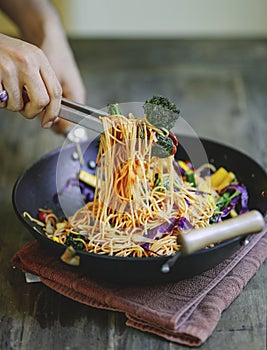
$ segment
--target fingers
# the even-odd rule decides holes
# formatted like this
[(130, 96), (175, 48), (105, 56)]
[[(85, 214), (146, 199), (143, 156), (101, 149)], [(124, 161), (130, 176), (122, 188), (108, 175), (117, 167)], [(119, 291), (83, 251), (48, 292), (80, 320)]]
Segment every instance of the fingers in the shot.
[(22, 115), (28, 118), (32, 118), (36, 116), (36, 115), (40, 115), (42, 119), (42, 126), (46, 128), (51, 126), (54, 122), (58, 115), (60, 107), (62, 91), (61, 87), (55, 75), (50, 68), (46, 67), (45, 72), (46, 76), (42, 76), (41, 71), (35, 79), (28, 78), (27, 85), (24, 86), (27, 92), (27, 96), (28, 102), (24, 106), (23, 110), (20, 111)]
[(30, 80), (32, 79), (27, 79), (27, 83), (24, 86), (25, 91), (24, 96), (26, 99), (23, 104), (23, 108), (19, 112), (26, 118), (31, 119), (33, 118), (44, 110), (49, 103), (50, 102), (50, 98), (42, 81), (40, 77), (39, 76), (33, 81)]
[(6, 46), (0, 46), (0, 94), (3, 89), (7, 91), (8, 95), (8, 99), (3, 106), (0, 103), (0, 107), (4, 107), (11, 111), (20, 112), (24, 117), (30, 119), (42, 113), (42, 127), (50, 127), (57, 117), (59, 112), (62, 92), (61, 86), (57, 78), (46, 57), (42, 51), (34, 46), (23, 42), (19, 40), (12, 39)]
[(27, 76), (27, 78), (23, 80), (28, 82), (24, 86), (27, 93), (28, 99), (27, 103), (24, 104), (23, 110), (20, 111), (22, 115), (27, 118), (32, 118), (42, 113), (42, 126), (46, 128), (51, 127), (58, 115), (60, 107), (62, 92), (61, 86), (54, 72), (50, 66), (44, 54), (39, 60), (40, 68), (36, 69), (36, 75)]
[[(46, 89), (50, 98), (49, 104), (47, 104), (44, 115), (42, 119), (42, 126), (44, 127), (48, 126), (50, 127), (56, 119), (59, 113), (61, 102), (62, 93), (62, 89), (60, 84), (57, 79), (53, 71), (47, 68), (45, 72), (41, 70), (40, 74), (41, 74), (42, 79), (46, 87)], [(48, 125), (46, 124), (49, 123)]]

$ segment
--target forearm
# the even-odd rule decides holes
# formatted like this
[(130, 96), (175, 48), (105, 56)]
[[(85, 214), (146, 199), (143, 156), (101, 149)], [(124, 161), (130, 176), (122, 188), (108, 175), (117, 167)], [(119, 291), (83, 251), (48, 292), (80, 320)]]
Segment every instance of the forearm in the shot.
[(21, 33), (23, 39), (39, 47), (41, 47), (46, 36), (48, 32), (52, 32), (54, 30), (61, 31), (63, 36), (64, 36), (58, 15), (53, 6), (49, 0), (0, 0), (0, 7), (6, 14), (18, 27)]
[[(38, 87), (34, 88), (34, 80), (30, 83), (32, 94), (30, 103), (26, 103), (28, 110), (31, 106), (31, 111), (27, 111), (22, 115), (29, 117), (40, 112), (36, 106), (41, 97), (50, 105), (57, 106), (52, 109), (45, 108), (48, 112), (43, 119), (43, 125), (47, 122), (54, 119), (56, 112), (54, 112), (59, 105), (61, 94), (53, 97), (53, 85), (58, 92), (58, 81), (60, 84), (60, 89), (63, 96), (77, 101), (83, 103), (85, 100), (85, 89), (71, 49), (57, 12), (49, 0), (0, 0), (0, 7), (18, 27), (21, 33), (23, 41), (11, 38), (9, 40), (4, 47), (3, 51), (11, 62), (15, 63), (18, 78), (17, 84), (12, 91), (11, 86), (8, 91), (11, 96), (18, 96), (16, 101), (17, 105), (21, 107), (22, 103), (21, 96), (19, 90), (22, 86), (27, 86), (31, 77), (35, 71), (37, 75), (36, 83), (40, 77), (41, 88), (47, 89), (47, 91), (43, 91), (43, 96), (39, 96), (41, 91)], [(28, 76), (25, 75), (25, 68), (22, 63), (26, 60), (33, 63), (34, 66), (30, 66)], [(7, 106), (10, 110), (19, 111), (19, 107), (13, 107), (11, 97)], [(46, 77), (49, 70), (51, 77), (50, 81), (51, 85), (47, 87)], [(9, 49), (10, 45), (15, 47), (10, 58)], [(7, 87), (9, 79), (6, 73), (4, 86)], [(41, 60), (39, 66), (35, 59), (41, 55)], [(0, 65), (4, 61), (3, 57), (0, 58)], [(60, 124), (59, 131), (65, 130)], [(0, 44), (5, 42), (0, 37)], [(33, 44), (31, 50), (28, 43)], [(37, 49), (36, 46), (40, 48), (40, 53)], [(25, 50), (21, 49), (23, 44)], [(12, 93), (16, 87), (15, 94)], [(33, 67), (37, 68), (32, 72)], [(31, 102), (35, 99), (35, 103)], [(43, 68), (40, 72), (40, 67)]]

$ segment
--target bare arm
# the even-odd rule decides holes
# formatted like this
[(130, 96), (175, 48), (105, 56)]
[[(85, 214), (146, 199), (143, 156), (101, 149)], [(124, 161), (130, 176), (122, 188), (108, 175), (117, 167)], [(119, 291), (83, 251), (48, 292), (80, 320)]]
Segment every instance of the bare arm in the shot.
[[(49, 0), (0, 0), (0, 6), (2, 9), (18, 27), (24, 40), (41, 48), (48, 60), (48, 63), (54, 72), (56, 77), (60, 83), (63, 92), (63, 96), (70, 98), (79, 102), (84, 102), (85, 98), (85, 89), (78, 69), (64, 31), (57, 13)], [(50, 96), (48, 91), (49, 98), (58, 107), (54, 107), (54, 111), (59, 108), (59, 102), (57, 96), (53, 101), (53, 96)], [(43, 124), (49, 120), (54, 119), (48, 114), (45, 119), (43, 117)], [(15, 108), (10, 105), (9, 109), (15, 110)], [(33, 117), (28, 114), (23, 114), (27, 117)]]
[(58, 20), (57, 15), (52, 6), (50, 2), (46, 0), (4, 0), (0, 0), (0, 7), (6, 14), (18, 27), (22, 35), (23, 39), (39, 47), (41, 46), (45, 36), (45, 29), (50, 19), (52, 23)]

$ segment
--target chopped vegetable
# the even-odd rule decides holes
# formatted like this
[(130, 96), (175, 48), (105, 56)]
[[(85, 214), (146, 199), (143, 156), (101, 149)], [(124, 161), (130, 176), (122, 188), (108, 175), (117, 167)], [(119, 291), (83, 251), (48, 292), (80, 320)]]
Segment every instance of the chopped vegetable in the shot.
[(192, 185), (194, 187), (196, 187), (196, 185), (194, 171), (190, 169), (186, 172), (186, 181)]
[(59, 237), (55, 236), (52, 236), (52, 240), (58, 243), (61, 243)]
[(219, 192), (230, 184), (235, 178), (235, 174), (232, 172), (228, 172), (225, 168), (221, 167), (215, 172), (215, 173), (211, 175), (211, 186)]
[(43, 222), (45, 223), (46, 221), (46, 217), (47, 217), (49, 213), (45, 211), (39, 211), (38, 214), (38, 219)]
[(161, 238), (164, 234), (172, 232), (175, 227), (178, 224), (179, 220), (178, 218), (170, 218), (172, 219), (168, 222), (166, 222), (148, 231), (146, 237), (150, 238), (151, 239)]
[[(151, 124), (162, 129), (165, 129), (164, 132), (168, 131), (174, 126), (175, 122), (178, 117), (180, 113), (174, 104), (172, 103), (166, 98), (159, 96), (153, 96), (153, 99), (147, 100), (144, 106), (147, 121)], [(154, 144), (152, 155), (161, 158), (165, 158), (176, 153), (176, 148), (178, 145), (178, 140), (172, 132), (168, 132), (168, 134), (164, 135), (160, 133), (156, 133), (157, 140)], [(118, 103), (107, 104), (107, 110), (110, 115), (121, 115), (120, 107)], [(141, 124), (139, 127), (139, 134), (142, 139), (144, 134)]]
[(96, 176), (87, 172), (83, 170), (81, 170), (78, 175), (79, 180), (83, 182), (92, 187), (96, 187)]
[(81, 250), (85, 248), (84, 237), (85, 236), (74, 233), (70, 233), (67, 238), (65, 243), (67, 246), (71, 246), (75, 249), (79, 249)]
[(238, 214), (236, 210), (234, 209), (233, 208), (230, 212), (230, 216), (233, 218), (238, 216)]
[(161, 158), (165, 158), (170, 156), (176, 153), (176, 147), (173, 142), (173, 141), (170, 137), (162, 135), (158, 133), (156, 134), (157, 142), (153, 145), (152, 154), (152, 155)]
[(76, 178), (69, 178), (67, 182), (63, 188), (53, 196), (53, 201), (56, 203), (60, 202), (59, 201), (59, 196), (63, 195), (66, 192), (73, 186), (79, 186), (79, 180)]
[(56, 229), (58, 230), (63, 229), (67, 226), (68, 222), (66, 221), (62, 221), (64, 222), (60, 222), (56, 223)]
[(190, 169), (187, 164), (183, 161), (179, 160), (178, 162), (179, 166), (183, 169), (185, 173), (190, 170)]
[(160, 177), (158, 173), (156, 173), (154, 177), (154, 187), (161, 186), (162, 182), (162, 178)]
[(118, 103), (111, 103), (113, 104), (108, 104), (107, 107), (108, 113), (111, 115), (121, 115), (120, 107)]
[(69, 265), (74, 266), (79, 266), (80, 264), (80, 256), (76, 254), (76, 253), (75, 249), (71, 246), (68, 246), (65, 251), (60, 258), (61, 258), (62, 261)]
[(93, 174), (88, 173), (84, 171), (81, 171), (78, 175), (78, 177), (81, 176), (81, 179), (75, 178), (70, 178), (67, 182), (65, 186), (57, 193), (53, 195), (53, 200), (57, 205), (59, 202), (59, 197), (63, 195), (66, 192), (73, 186), (79, 186), (81, 191), (82, 196), (83, 196), (86, 203), (93, 200), (94, 195), (94, 191), (96, 180)]
[(235, 174), (232, 172), (228, 172), (226, 176), (223, 180), (217, 187), (217, 191), (219, 192), (223, 190), (223, 189), (231, 184), (235, 178)]
[(180, 230), (185, 231), (193, 229), (193, 226), (186, 217), (180, 217), (178, 221), (178, 226)]
[(241, 209), (239, 213), (240, 214), (247, 212), (249, 210), (248, 207), (248, 194), (247, 189), (245, 185), (232, 185), (234, 184), (227, 186), (227, 190), (232, 190), (239, 191), (241, 195)]
[(210, 223), (218, 222), (220, 218), (227, 216), (235, 206), (238, 201), (240, 198), (240, 193), (242, 193), (238, 190), (235, 190), (232, 194), (230, 189), (224, 192), (224, 193), (216, 203), (217, 208), (216, 209), (213, 215), (210, 219)]
[(143, 107), (146, 115), (146, 119), (147, 119), (149, 123), (160, 128), (164, 128), (170, 130), (174, 125), (179, 116), (180, 112), (174, 103), (170, 102), (168, 98), (160, 96), (154, 96), (150, 99), (146, 100), (146, 101)]
[(178, 141), (176, 137), (173, 132), (169, 131), (168, 137), (172, 139), (173, 143), (177, 148), (178, 145)]
[[(179, 160), (178, 163), (181, 170), (181, 172), (180, 170), (182, 176), (185, 176), (187, 182), (191, 184), (192, 186), (196, 187), (196, 184), (194, 171), (191, 164), (187, 163), (183, 161)], [(189, 166), (190, 164), (190, 168)]]
[(83, 197), (85, 202), (87, 203), (93, 200), (94, 196), (94, 188), (92, 186), (88, 185), (85, 183), (81, 181), (80, 180), (79, 188), (80, 186), (81, 193)]

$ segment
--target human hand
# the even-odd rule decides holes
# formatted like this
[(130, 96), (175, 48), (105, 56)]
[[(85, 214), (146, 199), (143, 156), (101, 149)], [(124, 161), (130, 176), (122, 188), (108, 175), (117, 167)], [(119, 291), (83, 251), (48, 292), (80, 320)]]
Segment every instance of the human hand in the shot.
[[(19, 112), (25, 117), (29, 119), (33, 118), (41, 113), (42, 123), (42, 127), (50, 127), (53, 123), (58, 115), (60, 107), (62, 92), (62, 88), (56, 75), (43, 51), (35, 46), (23, 41), (0, 34), (0, 90), (5, 89), (8, 94), (8, 99), (4, 106), (9, 110)], [(26, 90), (27, 100), (23, 97), (23, 91)]]
[[(51, 2), (48, 0), (39, 1), (35, 0), (26, 0), (22, 1), (16, 0), (0, 0), (1, 9), (15, 22), (18, 27), (25, 42), (10, 38), (3, 35), (0, 36), (0, 93), (3, 80), (2, 71), (5, 72), (5, 80), (9, 82), (2, 87), (8, 90), (7, 86), (11, 86), (15, 93), (8, 91), (9, 95), (9, 99), (6, 107), (11, 110), (20, 111), (26, 118), (31, 118), (39, 113), (42, 119), (42, 126), (50, 126), (53, 121), (59, 112), (61, 95), (65, 97), (81, 103), (85, 103), (85, 89), (71, 49), (57, 12)], [(60, 119), (60, 121), (53, 124), (53, 130), (64, 134), (71, 124)], [(23, 85), (26, 89), (30, 100), (26, 104), (22, 97)], [(8, 68), (8, 73), (6, 70), (6, 65)]]

